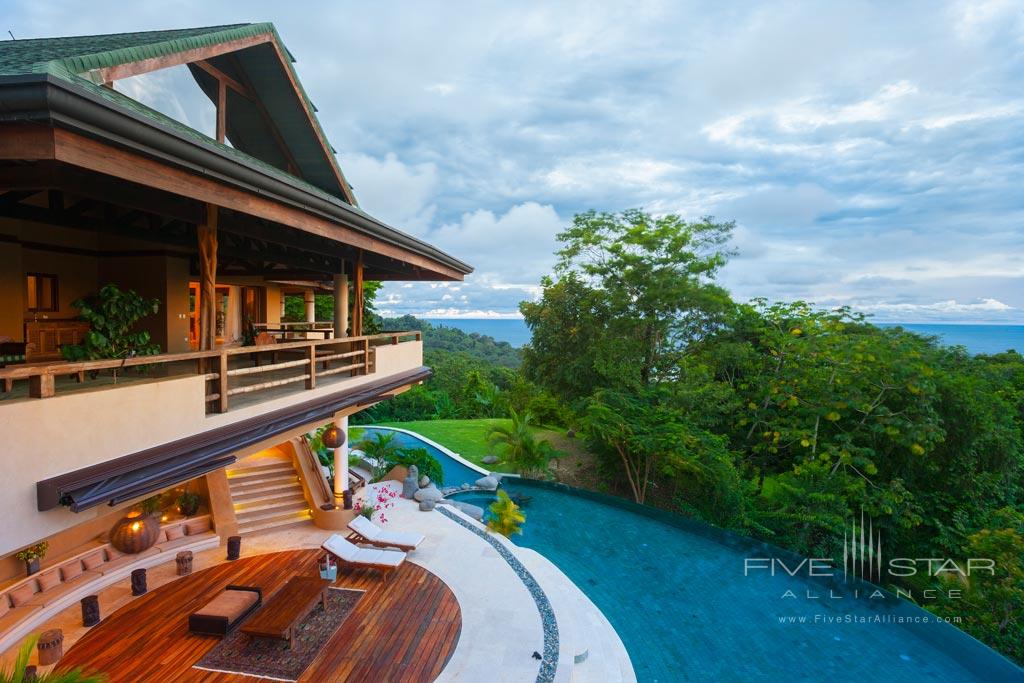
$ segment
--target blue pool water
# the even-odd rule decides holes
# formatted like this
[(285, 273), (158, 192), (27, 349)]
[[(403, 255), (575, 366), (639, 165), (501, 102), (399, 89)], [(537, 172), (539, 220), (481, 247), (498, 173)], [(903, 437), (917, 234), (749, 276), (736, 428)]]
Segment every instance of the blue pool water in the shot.
[[(885, 622), (907, 612), (907, 604), (896, 610), (878, 600), (828, 599), (828, 588), (801, 578), (763, 573), (744, 577), (745, 551), (616, 506), (569, 493), (506, 479), (502, 484), (511, 495), (529, 496), (523, 534), (511, 540), (544, 554), (580, 587), (612, 623), (627, 649), (639, 681), (657, 682), (696, 681), (884, 681), (888, 683), (1017, 680), (1014, 670), (1003, 658), (937, 623), (922, 625), (923, 638), (902, 624)], [(494, 496), (470, 491), (455, 498), (486, 508)], [(949, 655), (965, 645), (942, 640), (966, 641), (970, 659), (955, 660)], [(843, 623), (874, 619), (877, 623)], [(971, 661), (970, 670), (960, 662)], [(783, 597), (789, 590), (796, 598)]]
[[(506, 478), (501, 485), (515, 498), (526, 497), (524, 534), (512, 537), (516, 544), (534, 549), (556, 564), (605, 614), (621, 638), (640, 682), (662, 683), (686, 681), (883, 681), (887, 683), (987, 681), (1024, 681), (1024, 672), (950, 626), (933, 622), (909, 626), (896, 622), (900, 617), (930, 618), (928, 614), (906, 604), (846, 597), (830, 600), (828, 587), (784, 572), (744, 574), (745, 557), (766, 557), (764, 547), (749, 551), (750, 540), (701, 526), (696, 533), (637, 512), (610, 498)], [(447, 486), (474, 481), (480, 474), (415, 436), (398, 432), (402, 445), (425, 448), (441, 462)], [(473, 491), (455, 494), (455, 499), (487, 509), (495, 494)]]
[(395, 436), (395, 442), (400, 446), (406, 448), (423, 448), (440, 462), (444, 477), (443, 486), (459, 486), (464, 483), (472, 484), (484, 475), (478, 471), (450, 457), (434, 446), (410, 434), (385, 428), (369, 427), (353, 427), (353, 443), (364, 438), (371, 438), (375, 432), (393, 432)]

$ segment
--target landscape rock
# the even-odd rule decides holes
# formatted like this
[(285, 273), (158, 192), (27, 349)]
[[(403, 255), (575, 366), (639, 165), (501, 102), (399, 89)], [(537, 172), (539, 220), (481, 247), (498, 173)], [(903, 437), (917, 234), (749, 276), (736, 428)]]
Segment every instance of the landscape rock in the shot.
[(430, 478), (426, 474), (419, 478), (419, 487), (424, 488), (428, 486), (431, 482)]
[(463, 483), (460, 488), (463, 490), (468, 490), (471, 488), (470, 484), (466, 483)]
[(490, 465), (496, 464), (501, 460), (497, 456), (493, 455), (487, 455), (482, 458), (482, 463)]
[(475, 486), (482, 489), (489, 490), (497, 490), (499, 480), (493, 476), (489, 475), (479, 479), (475, 482)]
[(481, 507), (474, 505), (457, 501), (451, 501), (451, 505), (476, 520), (481, 522), (483, 519), (484, 512)]
[(435, 502), (442, 499), (443, 495), (441, 491), (437, 489), (433, 484), (427, 487), (419, 489), (414, 493), (413, 498), (419, 502), (430, 501)]
[(403, 481), (402, 486), (402, 498), (412, 498), (419, 488), (418, 481), (418, 469), (416, 465), (410, 465), (408, 475)]
[(430, 511), (435, 509), (437, 502), (433, 500), (424, 500), (419, 503), (419, 511)]

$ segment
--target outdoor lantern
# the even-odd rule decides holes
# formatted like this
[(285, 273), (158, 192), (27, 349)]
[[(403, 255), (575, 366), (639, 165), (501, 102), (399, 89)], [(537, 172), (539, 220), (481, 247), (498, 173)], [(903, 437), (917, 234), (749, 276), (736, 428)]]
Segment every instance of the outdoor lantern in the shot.
[(332, 423), (322, 434), (322, 441), (325, 447), (333, 449), (341, 447), (346, 442), (346, 435), (344, 431), (336, 425)]
[(160, 520), (158, 516), (146, 514), (140, 511), (132, 511), (116, 523), (110, 532), (110, 543), (117, 549), (124, 553), (135, 554), (144, 551), (156, 543), (160, 530)]

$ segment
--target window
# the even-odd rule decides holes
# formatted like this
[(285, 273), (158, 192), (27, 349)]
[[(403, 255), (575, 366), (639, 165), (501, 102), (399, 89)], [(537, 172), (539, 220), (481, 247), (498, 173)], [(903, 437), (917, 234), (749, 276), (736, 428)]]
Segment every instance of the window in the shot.
[(28, 273), (26, 277), (27, 291), (27, 309), (31, 312), (54, 312), (58, 310), (58, 279), (56, 275), (36, 273)]

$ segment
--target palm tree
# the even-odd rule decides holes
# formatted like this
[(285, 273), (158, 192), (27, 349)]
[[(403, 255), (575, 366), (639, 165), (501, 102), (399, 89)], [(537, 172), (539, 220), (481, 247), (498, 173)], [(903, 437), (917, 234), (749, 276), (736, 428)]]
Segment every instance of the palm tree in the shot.
[(537, 439), (534, 434), (529, 413), (518, 414), (513, 408), (510, 412), (511, 425), (492, 425), (487, 432), (488, 442), (491, 447), (500, 445), (505, 446), (504, 461), (524, 475), (546, 473), (550, 460), (560, 455), (547, 440)]
[(25, 683), (29, 680), (39, 683), (106, 683), (106, 677), (102, 675), (86, 674), (79, 669), (41, 674), (37, 674), (34, 678), (26, 679), (26, 670), (31, 655), (39, 636), (35, 635), (26, 640), (21, 646), (13, 668), (0, 670), (0, 683)]
[(374, 482), (379, 481), (391, 468), (401, 451), (401, 447), (395, 442), (396, 432), (377, 431), (372, 433), (372, 438), (364, 438), (353, 447), (363, 451), (372, 469), (372, 478)]
[(525, 522), (526, 518), (517, 505), (504, 490), (499, 490), (497, 500), (488, 507), (491, 515), (487, 522), (487, 529), (499, 533), (510, 538), (512, 534), (522, 534), (521, 525)]

